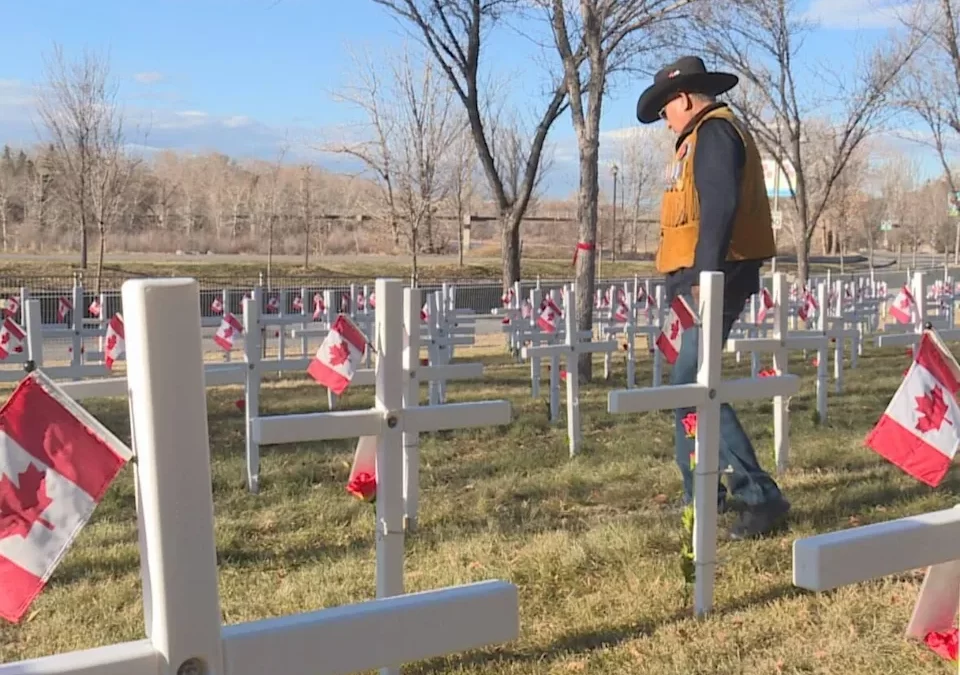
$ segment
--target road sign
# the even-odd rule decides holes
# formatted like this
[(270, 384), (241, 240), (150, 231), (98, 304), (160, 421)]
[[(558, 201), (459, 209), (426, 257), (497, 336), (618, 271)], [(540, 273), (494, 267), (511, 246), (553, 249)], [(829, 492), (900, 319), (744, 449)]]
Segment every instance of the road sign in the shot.
[(948, 214), (953, 217), (960, 216), (960, 191), (953, 194), (948, 194)]
[(892, 231), (893, 227), (893, 221), (889, 220), (883, 220), (880, 225), (880, 231), (887, 232)]
[(772, 219), (772, 227), (774, 231), (782, 230), (782, 212), (778, 210), (771, 213)]

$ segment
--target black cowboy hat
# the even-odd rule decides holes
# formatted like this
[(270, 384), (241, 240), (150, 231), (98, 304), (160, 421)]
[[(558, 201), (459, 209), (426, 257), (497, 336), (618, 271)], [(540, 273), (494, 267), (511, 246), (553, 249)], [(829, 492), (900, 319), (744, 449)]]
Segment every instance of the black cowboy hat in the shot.
[(642, 123), (647, 124), (657, 121), (660, 112), (672, 96), (680, 92), (691, 93), (700, 93), (715, 96), (730, 90), (738, 83), (739, 79), (735, 74), (707, 71), (702, 59), (695, 56), (684, 56), (657, 72), (654, 77), (654, 83), (640, 95), (637, 105), (637, 118)]

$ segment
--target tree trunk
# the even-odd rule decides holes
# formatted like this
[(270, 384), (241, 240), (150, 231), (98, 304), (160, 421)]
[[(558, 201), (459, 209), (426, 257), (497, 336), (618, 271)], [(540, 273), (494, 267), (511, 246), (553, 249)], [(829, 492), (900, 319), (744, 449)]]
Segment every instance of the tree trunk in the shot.
[(85, 219), (82, 216), (80, 226), (80, 269), (87, 269), (88, 263), (88, 239)]
[[(598, 142), (595, 136), (580, 142), (579, 163), (580, 180), (578, 195), (578, 242), (596, 244), (598, 221), (599, 172), (598, 159)], [(596, 281), (596, 258), (599, 251), (595, 250), (579, 251), (577, 258), (575, 274), (577, 290), (576, 304), (577, 316), (577, 331), (591, 331), (593, 326), (593, 300)], [(580, 383), (584, 383), (592, 380), (592, 354), (579, 354)]]
[(411, 230), (411, 234), (410, 238), (411, 244), (411, 252), (412, 264), (411, 275), (412, 283), (415, 287), (419, 285), (418, 254), (418, 226), (414, 226)]
[(795, 240), (797, 261), (797, 272), (801, 284), (806, 285), (809, 273), (809, 259), (810, 243), (807, 237), (801, 235), (796, 242)]
[[(102, 282), (103, 266), (105, 255), (105, 235), (106, 225), (105, 221), (101, 218), (98, 223), (99, 241), (99, 249), (97, 265), (97, 279), (95, 293), (96, 297), (99, 298), (102, 290)], [(85, 236), (84, 238), (84, 245), (85, 243)]]
[(505, 292), (521, 279), (520, 240), (520, 226), (521, 218), (512, 212), (501, 214), (502, 277), (503, 288)]
[(309, 265), (310, 234), (310, 220), (305, 218), (304, 223), (304, 270), (308, 269)]

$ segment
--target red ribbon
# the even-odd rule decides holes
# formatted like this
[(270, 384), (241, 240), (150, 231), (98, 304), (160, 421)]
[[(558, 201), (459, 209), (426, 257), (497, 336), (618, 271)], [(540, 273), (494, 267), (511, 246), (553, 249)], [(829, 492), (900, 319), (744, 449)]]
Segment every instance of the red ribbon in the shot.
[(595, 243), (578, 242), (576, 246), (572, 264), (575, 266), (580, 251), (591, 251), (595, 250)]

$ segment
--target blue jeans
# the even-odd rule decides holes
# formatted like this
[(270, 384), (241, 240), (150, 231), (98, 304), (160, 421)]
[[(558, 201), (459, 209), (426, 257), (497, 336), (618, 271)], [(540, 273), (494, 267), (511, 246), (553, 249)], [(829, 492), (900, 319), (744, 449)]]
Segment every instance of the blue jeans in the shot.
[[(782, 494), (773, 479), (760, 467), (753, 447), (731, 406), (725, 403), (720, 406), (720, 470), (732, 467), (732, 474), (727, 473), (730, 493), (750, 507), (776, 502), (782, 498)], [(700, 333), (700, 328), (696, 326), (682, 333), (681, 349), (671, 371), (670, 384), (688, 384), (696, 382)], [(675, 440), (676, 460), (683, 478), (684, 502), (692, 502), (693, 477), (690, 465), (690, 455), (695, 451), (695, 440), (686, 436), (683, 420), (688, 413), (696, 412), (696, 408), (683, 408), (675, 410)], [(722, 332), (722, 338), (725, 342), (742, 308), (743, 302), (728, 308), (725, 301)], [(721, 502), (726, 498), (727, 489), (720, 483), (718, 497)], [(692, 307), (696, 307), (690, 296), (684, 296)]]

